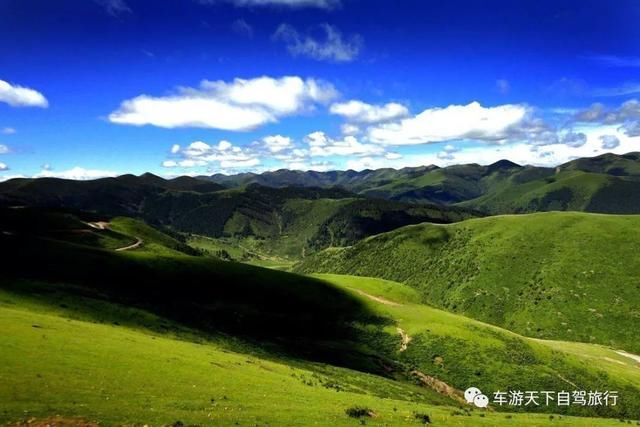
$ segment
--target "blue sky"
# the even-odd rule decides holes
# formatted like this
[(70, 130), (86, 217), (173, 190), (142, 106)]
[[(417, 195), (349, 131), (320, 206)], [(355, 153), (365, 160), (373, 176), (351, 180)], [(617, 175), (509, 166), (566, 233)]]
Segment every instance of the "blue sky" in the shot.
[(325, 170), (415, 166), (423, 164), (490, 163), (504, 157), (523, 164), (554, 165), (573, 158), (611, 152), (640, 151), (640, 4), (636, 1), (477, 1), (273, 0), (0, 0), (0, 180), (16, 176), (59, 176), (83, 179), (122, 173), (153, 172), (164, 176), (270, 170), (280, 168)]

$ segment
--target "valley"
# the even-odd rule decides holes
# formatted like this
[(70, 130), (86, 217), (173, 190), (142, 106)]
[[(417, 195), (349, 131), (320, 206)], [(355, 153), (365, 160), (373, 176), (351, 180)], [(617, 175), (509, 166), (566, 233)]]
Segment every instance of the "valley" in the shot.
[[(567, 205), (566, 211), (495, 215), (474, 205), (419, 203), (367, 197), (339, 187), (268, 187), (254, 182), (228, 189), (229, 183), (190, 178), (170, 180), (145, 175), (87, 181), (13, 180), (0, 184), (0, 245), (5, 249), (0, 287), (0, 338), (1, 422), (11, 425), (63, 422), (91, 425), (307, 425), (312, 424), (541, 426), (545, 425), (602, 426), (640, 421), (640, 345), (637, 337), (640, 216), (581, 212), (580, 205)], [(613, 391), (619, 398), (614, 405), (498, 405), (493, 393), (510, 390)], [(465, 402), (463, 392), (470, 386), (478, 387), (489, 396), (489, 408), (483, 410)], [(581, 172), (566, 170), (586, 192), (594, 162), (575, 161)], [(627, 162), (614, 167), (635, 174)], [(497, 174), (517, 167), (502, 163)]]

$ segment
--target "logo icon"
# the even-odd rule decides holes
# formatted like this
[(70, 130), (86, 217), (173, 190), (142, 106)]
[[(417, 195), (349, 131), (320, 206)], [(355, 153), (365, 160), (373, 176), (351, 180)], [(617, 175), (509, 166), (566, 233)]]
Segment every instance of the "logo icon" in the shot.
[(481, 408), (485, 408), (489, 405), (489, 400), (486, 395), (482, 394), (481, 390), (475, 387), (469, 387), (464, 393), (465, 400), (469, 403), (473, 403), (476, 407)]

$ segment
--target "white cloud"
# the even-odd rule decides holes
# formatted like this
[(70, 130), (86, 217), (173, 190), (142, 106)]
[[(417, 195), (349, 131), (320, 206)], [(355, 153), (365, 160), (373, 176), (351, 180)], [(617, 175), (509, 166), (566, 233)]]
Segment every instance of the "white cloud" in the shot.
[(347, 123), (341, 125), (341, 133), (344, 135), (356, 135), (360, 133), (361, 129), (357, 126), (353, 124)]
[(0, 162), (0, 171), (5, 171), (9, 170), (9, 166), (8, 168), (7, 164)]
[(227, 2), (239, 7), (264, 6), (279, 6), (296, 8), (311, 7), (326, 9), (331, 9), (340, 5), (340, 0), (198, 0), (199, 3), (204, 4), (213, 4), (221, 2)]
[(174, 160), (166, 160), (161, 163), (162, 166), (166, 168), (173, 168), (178, 166), (178, 162)]
[(587, 142), (587, 138), (585, 134), (581, 132), (576, 133), (572, 132), (566, 132), (559, 140), (564, 144), (576, 148), (583, 146)]
[(445, 108), (430, 108), (415, 116), (395, 122), (382, 124), (369, 128), (368, 137), (372, 142), (388, 145), (404, 145), (421, 144), (464, 139), (492, 142), (499, 142), (504, 141), (511, 135), (513, 128), (523, 122), (527, 115), (528, 109), (525, 105), (509, 104), (485, 108), (477, 102), (473, 102), (467, 105), (451, 105)]
[(383, 159), (379, 158), (364, 157), (359, 159), (351, 159), (346, 162), (346, 168), (350, 170), (354, 170), (359, 171), (367, 169), (378, 169), (382, 168), (387, 167), (388, 163)]
[(285, 43), (290, 54), (294, 56), (305, 56), (320, 61), (349, 62), (354, 60), (358, 56), (363, 45), (363, 40), (361, 36), (356, 34), (344, 40), (342, 34), (336, 27), (324, 23), (320, 27), (324, 33), (324, 39), (320, 40), (308, 35), (300, 34), (293, 26), (286, 24), (281, 24), (271, 38), (275, 40), (282, 41)]
[(331, 104), (330, 113), (345, 117), (348, 120), (353, 122), (373, 124), (401, 118), (406, 116), (410, 113), (405, 106), (397, 103), (389, 103), (382, 105), (371, 105), (358, 100), (352, 100), (347, 102)]
[(263, 137), (262, 141), (267, 149), (273, 153), (277, 153), (282, 151), (288, 149), (292, 148), (294, 146), (293, 141), (291, 138), (280, 135), (275, 135), (271, 136)]
[(203, 80), (197, 89), (180, 87), (176, 94), (159, 97), (143, 95), (123, 102), (118, 110), (108, 115), (111, 123), (141, 126), (150, 125), (167, 128), (188, 127), (213, 128), (234, 131), (244, 131), (253, 129), (268, 123), (277, 122), (279, 118), (309, 110), (317, 103), (327, 103), (338, 94), (332, 85), (323, 81), (292, 76), (277, 78), (263, 76), (252, 79), (235, 79), (231, 82)]
[(620, 141), (618, 137), (614, 135), (602, 135), (600, 136), (600, 140), (602, 143), (602, 148), (606, 150), (610, 150), (616, 148), (620, 145)]
[(437, 158), (441, 160), (449, 161), (453, 161), (455, 158), (454, 153), (458, 152), (459, 150), (454, 146), (450, 144), (447, 144), (441, 151), (436, 154)]
[(0, 102), (4, 102), (13, 107), (39, 107), (44, 108), (48, 107), (48, 101), (41, 93), (33, 89), (17, 85), (13, 85), (6, 81), (0, 79)]
[(231, 29), (237, 34), (251, 38), (253, 37), (254, 33), (253, 27), (246, 21), (243, 19), (236, 19), (231, 25)]
[(6, 127), (1, 130), (0, 129), (0, 133), (7, 135), (9, 135), (17, 133), (16, 129), (15, 129), (11, 127)]
[(211, 145), (202, 141), (197, 141), (193, 142), (186, 147), (177, 151), (174, 155), (179, 156), (174, 159), (168, 159), (161, 163), (164, 168), (188, 168), (208, 166), (213, 165), (223, 169), (248, 168), (261, 164), (261, 160), (256, 153), (249, 149), (233, 145), (230, 141), (222, 140), (216, 145)]
[(87, 169), (77, 166), (71, 169), (63, 171), (55, 171), (48, 169), (44, 169), (40, 172), (34, 175), (33, 178), (38, 178), (49, 177), (76, 180), (87, 180), (117, 176), (118, 172), (103, 170)]
[(331, 170), (334, 168), (334, 164), (331, 162), (315, 162), (307, 163), (302, 161), (300, 162), (294, 162), (288, 163), (287, 167), (292, 170), (311, 171), (323, 172)]
[(175, 154), (179, 152), (181, 147), (180, 146), (179, 144), (174, 144), (173, 146), (172, 144), (171, 150), (170, 150), (172, 154)]
[(10, 152), (10, 151), (9, 147), (3, 144), (0, 144), (0, 154), (5, 154)]
[(640, 136), (640, 102), (636, 99), (632, 99), (622, 103), (619, 108), (610, 109), (599, 103), (592, 104), (588, 109), (580, 111), (574, 116), (575, 121), (585, 123), (595, 123), (607, 125), (616, 124), (620, 126), (620, 130), (624, 131), (627, 136)]
[(343, 156), (349, 156), (353, 155), (364, 156), (377, 156), (385, 154), (384, 148), (378, 145), (361, 143), (353, 136), (346, 136), (342, 139), (335, 139), (328, 137), (324, 132), (318, 131), (305, 136), (305, 140), (310, 148), (310, 153), (312, 157)]
[[(537, 166), (554, 167), (558, 165), (580, 157), (591, 157), (610, 152), (621, 154), (639, 150), (640, 144), (640, 137), (629, 137), (612, 125), (607, 126), (599, 126), (577, 127), (574, 132), (585, 136), (585, 144), (573, 146), (562, 142), (562, 136), (557, 144), (543, 146), (533, 146), (524, 142), (511, 143), (506, 145), (480, 145), (455, 151), (455, 155), (447, 156), (446, 149), (434, 153), (422, 154), (407, 154), (400, 159), (393, 161), (381, 159), (373, 159), (364, 166), (371, 168), (386, 167), (400, 168), (435, 164), (442, 166), (457, 164), (477, 163), (487, 165), (503, 159), (507, 159), (522, 165), (529, 164)], [(603, 136), (614, 136), (620, 144), (613, 148), (603, 147)]]

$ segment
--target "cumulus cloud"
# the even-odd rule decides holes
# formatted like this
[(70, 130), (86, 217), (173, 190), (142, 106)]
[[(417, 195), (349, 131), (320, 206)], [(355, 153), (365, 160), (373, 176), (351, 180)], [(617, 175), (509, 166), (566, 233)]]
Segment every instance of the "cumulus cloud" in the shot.
[(583, 146), (587, 142), (587, 138), (585, 134), (581, 132), (573, 133), (575, 132), (568, 132), (562, 136), (560, 140), (565, 145), (576, 148)]
[(62, 171), (55, 171), (51, 169), (43, 169), (32, 177), (37, 178), (49, 177), (76, 180), (87, 180), (116, 176), (119, 174), (113, 171), (92, 169), (87, 169), (77, 166), (71, 169)]
[(356, 125), (350, 123), (346, 123), (341, 125), (341, 133), (344, 135), (356, 135), (360, 133), (361, 131), (360, 127)]
[(15, 134), (17, 132), (16, 129), (15, 129), (11, 127), (6, 127), (2, 129), (1, 128), (0, 133), (7, 135)]
[(433, 108), (427, 109), (417, 115), (394, 122), (379, 124), (368, 129), (368, 137), (372, 142), (388, 145), (407, 145), (431, 143), (463, 139), (496, 142), (504, 141), (512, 135), (513, 128), (522, 123), (527, 115), (528, 109), (525, 105), (509, 104), (492, 107), (483, 107), (477, 102), (473, 102), (467, 105), (453, 105), (443, 108)]
[(150, 125), (166, 128), (189, 127), (212, 128), (233, 131), (244, 131), (251, 130), (268, 123), (277, 122), (279, 118), (308, 110), (318, 103), (327, 103), (337, 95), (335, 88), (327, 82), (293, 76), (274, 78), (264, 76), (252, 79), (235, 79), (231, 82), (203, 80), (198, 88), (179, 88), (175, 94), (158, 97), (143, 95), (124, 101), (119, 108), (108, 116), (111, 123), (141, 126)]
[(264, 145), (270, 152), (275, 153), (281, 152), (284, 150), (292, 148), (294, 145), (293, 141), (290, 137), (286, 137), (281, 135), (275, 135), (271, 136), (263, 137), (262, 142)]
[(5, 171), (9, 170), (9, 166), (8, 168), (7, 164), (0, 162), (0, 171)]
[(392, 102), (382, 105), (373, 105), (357, 100), (349, 100), (351, 101), (331, 104), (330, 111), (333, 114), (339, 115), (352, 122), (371, 124), (383, 122), (398, 119), (407, 116), (409, 113), (408, 109), (402, 104)]
[(446, 144), (441, 151), (437, 153), (437, 158), (441, 160), (451, 161), (455, 159), (454, 153), (458, 152), (459, 150), (454, 146), (450, 144)]
[(619, 138), (614, 135), (601, 135), (600, 139), (602, 143), (602, 148), (606, 150), (610, 150), (615, 148), (619, 146), (620, 142)]
[(305, 140), (309, 146), (311, 156), (325, 157), (332, 156), (350, 156), (354, 155), (361, 156), (383, 155), (385, 152), (384, 148), (378, 145), (372, 144), (361, 143), (353, 136), (346, 136), (341, 139), (335, 139), (331, 138), (321, 131), (317, 131), (306, 136)]
[(323, 24), (319, 27), (323, 33), (323, 37), (319, 39), (307, 34), (302, 34), (289, 24), (281, 24), (272, 36), (273, 40), (285, 42), (288, 52), (293, 56), (305, 56), (319, 61), (348, 62), (353, 61), (359, 54), (363, 45), (363, 38), (359, 35), (354, 35), (347, 38), (343, 38), (342, 33), (335, 27), (328, 24)]
[(4, 102), (13, 107), (39, 107), (44, 108), (48, 107), (48, 102), (44, 95), (33, 89), (17, 85), (14, 85), (4, 80), (0, 80), (0, 102)]
[(252, 39), (254, 32), (253, 27), (249, 24), (243, 19), (238, 19), (233, 22), (231, 26), (232, 30), (236, 33), (247, 37)]
[(231, 3), (239, 7), (264, 6), (277, 6), (297, 8), (311, 7), (325, 9), (331, 9), (340, 5), (340, 0), (196, 0), (202, 4), (213, 4), (222, 2)]
[(631, 137), (640, 136), (640, 121), (637, 121), (633, 122), (628, 122), (623, 124), (620, 128), (620, 130), (624, 131), (625, 134)]
[(594, 103), (588, 108), (577, 113), (574, 118), (577, 122), (594, 123), (608, 125), (615, 124), (619, 125), (620, 129), (628, 136), (638, 136), (640, 133), (640, 102), (636, 99), (632, 99), (622, 103), (620, 107), (611, 109), (606, 107), (600, 103)]
[(287, 167), (292, 170), (311, 171), (324, 172), (335, 168), (335, 166), (332, 162), (324, 161), (314, 161), (309, 163), (302, 161), (300, 162), (294, 162), (288, 163)]
[(233, 145), (230, 141), (222, 140), (216, 145), (212, 145), (202, 141), (197, 141), (193, 142), (184, 148), (180, 148), (175, 152), (176, 158), (165, 160), (162, 164), (163, 167), (170, 168), (174, 168), (178, 167), (187, 168), (199, 167), (212, 165), (224, 169), (248, 168), (257, 166), (261, 163), (259, 157), (249, 149)]

